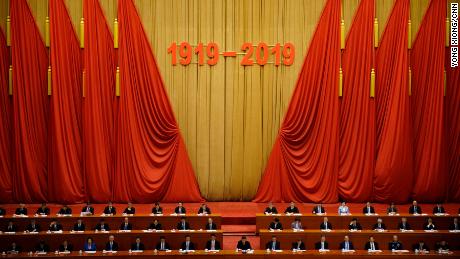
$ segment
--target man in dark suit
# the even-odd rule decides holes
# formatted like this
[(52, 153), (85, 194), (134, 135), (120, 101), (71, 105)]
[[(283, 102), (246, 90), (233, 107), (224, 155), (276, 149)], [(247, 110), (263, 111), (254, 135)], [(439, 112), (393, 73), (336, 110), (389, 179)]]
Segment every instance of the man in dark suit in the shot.
[(398, 210), (394, 203), (392, 202), (388, 208), (387, 209), (387, 214), (397, 213), (398, 211)]
[(267, 214), (277, 214), (278, 212), (276, 208), (276, 207), (273, 206), (272, 202), (269, 202), (267, 207), (265, 209), (264, 213)]
[(26, 230), (26, 231), (31, 232), (40, 232), (41, 230), (40, 225), (36, 223), (35, 219), (32, 219), (30, 223), (30, 224), (27, 225)]
[(211, 211), (209, 207), (204, 203), (200, 206), (200, 207), (197, 214), (211, 214)]
[(417, 244), (414, 244), (413, 247), (414, 252), (416, 250), (423, 252), (429, 252), (429, 248), (428, 247), (424, 242), (425, 241), (421, 241)]
[(80, 218), (79, 220), (78, 218), (77, 223), (74, 224), (73, 230), (76, 231), (85, 231), (85, 225)]
[(10, 246), (8, 248), (7, 253), (10, 254), (16, 254), (20, 253), (22, 249), (21, 248), (16, 242), (12, 242)]
[(266, 245), (266, 249), (275, 250), (280, 250), (280, 243), (281, 242), (277, 241), (277, 237), (276, 236), (272, 236), (272, 237), (271, 241), (267, 242)]
[(274, 218), (274, 221), (270, 223), (269, 228), (267, 229), (274, 230), (281, 230), (283, 229), (282, 225), (279, 220), (278, 218)]
[(322, 234), (320, 241), (316, 243), (315, 244), (315, 249), (318, 250), (325, 250), (329, 249), (328, 242), (326, 241), (326, 237), (323, 235)]
[(401, 217), (401, 222), (399, 223), (398, 228), (401, 230), (411, 230), (410, 224), (407, 222), (407, 218), (403, 217), (402, 219)]
[(379, 231), (386, 230), (386, 225), (384, 224), (382, 219), (380, 218), (378, 218), (377, 221), (376, 225), (375, 223), (373, 229)]
[(288, 206), (284, 212), (286, 214), (297, 214), (299, 213), (299, 209), (296, 207), (294, 202), (291, 202), (289, 208)]
[(318, 204), (314, 206), (312, 212), (314, 214), (324, 214), (326, 212), (324, 206), (323, 208), (322, 204)]
[(414, 200), (412, 203), (412, 204), (409, 208), (409, 214), (422, 214), (422, 210), (420, 206), (418, 206), (417, 201)]
[(131, 246), (131, 250), (136, 251), (141, 251), (145, 250), (145, 247), (143, 243), (141, 243), (141, 241), (140, 237), (136, 237), (135, 244), (134, 242)]
[(49, 246), (43, 241), (39, 241), (39, 242), (36, 247), (35, 251), (41, 253), (45, 253), (49, 252)]
[(149, 225), (148, 229), (151, 230), (162, 230), (162, 226), (156, 218), (154, 221), (154, 222)]
[(248, 241), (246, 236), (242, 236), (241, 240), (238, 241), (237, 245), (237, 249), (240, 250), (246, 251), (247, 250), (252, 250), (252, 248), (250, 242)]
[(212, 218), (208, 218), (208, 221), (205, 228), (207, 230), (217, 230), (217, 226), (216, 225), (213, 221)]
[(127, 217), (125, 217), (123, 222), (120, 226), (120, 230), (132, 230), (132, 225), (133, 224), (129, 223), (129, 218)]
[(433, 214), (444, 214), (445, 212), (445, 210), (443, 206), (441, 205), (443, 204), (438, 203), (433, 209)]
[(328, 218), (326, 217), (324, 217), (323, 221), (320, 225), (320, 230), (332, 230), (332, 227), (331, 223), (328, 222)]
[(106, 244), (105, 249), (107, 251), (118, 251), (118, 243), (114, 241), (114, 236), (112, 235), (109, 236), (109, 240)]
[(160, 236), (160, 240), (157, 244), (155, 248), (157, 250), (161, 251), (170, 250), (170, 248), (169, 244), (165, 241), (165, 237), (164, 236)]
[(61, 224), (56, 220), (52, 220), (51, 224), (50, 222), (49, 229), (47, 230), (52, 231), (62, 231), (63, 229)]
[(69, 244), (67, 240), (64, 240), (62, 244), (59, 247), (59, 252), (72, 252), (73, 250), (73, 246), (70, 244)]
[(26, 208), (24, 203), (20, 203), (19, 206), (20, 207), (15, 210), (15, 215), (27, 215), (27, 208)]
[(376, 251), (374, 250), (379, 250), (379, 246), (377, 242), (374, 241), (374, 237), (370, 235), (369, 240), (365, 245), (365, 248), (363, 249), (367, 250)]
[(179, 202), (177, 207), (176, 207), (174, 211), (175, 211), (176, 214), (185, 214), (186, 212), (186, 210), (184, 206), (183, 208), (183, 203), (181, 202)]
[(357, 223), (357, 218), (353, 218), (349, 225), (349, 230), (362, 230), (362, 227), (358, 221)]
[(8, 224), (4, 231), (5, 232), (16, 232), (17, 230), (17, 226), (13, 223), (14, 222), (10, 220), (9, 222), (8, 220)]
[(437, 229), (431, 218), (428, 218), (427, 222), (424, 227), (424, 230), (435, 230)]
[(72, 213), (72, 209), (67, 206), (68, 205), (64, 205), (59, 211), (58, 214), (61, 215), (71, 215)]
[(364, 207), (362, 211), (363, 211), (363, 214), (375, 214), (375, 210), (373, 206), (372, 206), (370, 202), (367, 202), (365, 207)]
[(108, 224), (106, 223), (105, 222), (103, 218), (102, 220), (101, 218), (100, 223), (97, 224), (95, 228), (95, 230), (102, 231), (110, 231), (110, 228)]
[(453, 221), (453, 223), (449, 226), (449, 230), (460, 230), (460, 224), (458, 222), (458, 218), (454, 218)]
[(0, 207), (0, 216), (5, 216), (6, 214), (6, 210), (5, 209)]
[(398, 237), (397, 235), (393, 235), (393, 239), (392, 242), (389, 243), (389, 250), (402, 250), (403, 248), (403, 246), (401, 242), (399, 242)]
[(185, 240), (181, 245), (181, 249), (185, 251), (194, 250), (195, 250), (195, 246), (193, 242), (191, 242), (191, 238), (190, 235), (186, 235)]
[(156, 202), (154, 207), (152, 209), (152, 214), (163, 214), (163, 210), (162, 207), (161, 207), (159, 202)]
[(352, 242), (350, 241), (348, 236), (347, 235), (344, 237), (344, 241), (340, 243), (339, 249), (347, 251), (350, 250), (354, 250), (354, 247)]
[(220, 242), (217, 239), (216, 241), (216, 236), (215, 234), (211, 234), (211, 239), (207, 241), (206, 245), (206, 249), (211, 250), (221, 250)]
[(47, 206), (46, 203), (42, 203), (40, 207), (37, 209), (36, 214), (39, 215), (48, 215), (50, 214), (50, 210)]
[(437, 242), (436, 245), (436, 250), (439, 250), (446, 251), (450, 250), (450, 247), (448, 243), (444, 240), (440, 241), (442, 242)]
[(185, 217), (181, 217), (181, 221), (177, 224), (177, 229), (180, 230), (190, 230), (190, 226), (188, 222), (186, 222), (186, 218)]
[(132, 215), (136, 214), (135, 213), (135, 208), (133, 207), (131, 202), (128, 202), (127, 208), (125, 208), (125, 211), (124, 209), (123, 214)]
[(298, 250), (306, 250), (305, 243), (300, 239), (296, 240), (298, 241), (292, 243), (292, 248), (290, 249), (295, 250), (293, 249)]
[(83, 207), (81, 211), (83, 213), (81, 214), (92, 215), (94, 214), (94, 208), (92, 207), (90, 202), (88, 202), (87, 201), (86, 206)]
[(112, 202), (108, 202), (108, 204), (104, 209), (103, 213), (106, 215), (116, 215), (116, 209), (117, 208), (113, 207), (113, 203)]

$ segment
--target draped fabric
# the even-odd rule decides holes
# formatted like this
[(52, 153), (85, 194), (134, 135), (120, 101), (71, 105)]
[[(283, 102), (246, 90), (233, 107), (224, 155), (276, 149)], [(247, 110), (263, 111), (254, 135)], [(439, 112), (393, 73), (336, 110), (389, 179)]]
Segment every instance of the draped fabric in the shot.
[(3, 192), (0, 192), (0, 203), (12, 203), (12, 185), (11, 174), (13, 173), (12, 152), (12, 106), (11, 99), (8, 94), (9, 54), (5, 36), (2, 30), (0, 28), (0, 107), (0, 188)]
[(371, 200), (375, 157), (375, 107), (374, 101), (370, 96), (370, 77), (373, 55), (373, 46), (374, 0), (361, 0), (346, 41), (346, 46), (342, 56), (342, 64), (344, 77), (343, 82), (343, 95), (340, 106), (340, 147), (338, 183), (339, 194), (343, 200), (362, 201)]
[(259, 202), (270, 200), (276, 202), (298, 201), (307, 202), (323, 202), (328, 203), (337, 201), (338, 196), (337, 187), (337, 178), (339, 150), (338, 142), (339, 130), (339, 122), (338, 81), (340, 58), (340, 0), (328, 0), (321, 16), (301, 71), (284, 120), (276, 140), (254, 201)]
[(85, 31), (85, 47), (84, 52), (85, 74), (84, 82), (85, 88), (85, 97), (83, 103), (83, 124), (84, 168), (86, 183), (86, 189), (89, 199), (98, 202), (103, 202), (112, 199), (111, 185), (114, 169), (115, 153), (114, 136), (115, 138), (114, 115), (115, 91), (115, 53), (112, 36), (106, 22), (105, 17), (98, 0), (84, 0), (84, 14), (86, 26)]
[(411, 112), (413, 124), (414, 154), (414, 167), (415, 183), (412, 195), (414, 199), (432, 202), (441, 202), (445, 200), (447, 192), (448, 176), (446, 161), (446, 151), (444, 140), (445, 135), (443, 118), (444, 96), (444, 80), (445, 22), (445, 14), (447, 6), (447, 1), (432, 0), (425, 15), (413, 46), (411, 53), (412, 83)]
[(119, 36), (119, 60), (121, 96), (120, 94), (115, 174), (113, 191), (115, 200), (130, 200), (134, 202), (175, 201), (197, 202), (202, 200), (197, 182), (181, 135), (164, 87), (162, 79), (136, 9), (132, 0), (118, 0)]
[(47, 74), (48, 58), (46, 49), (26, 0), (10, 1), (11, 31), (11, 54), (13, 70), (13, 106), (14, 158), (15, 164), (13, 176), (13, 196), (16, 201), (27, 202), (39, 202), (47, 200), (47, 139), (48, 119)]

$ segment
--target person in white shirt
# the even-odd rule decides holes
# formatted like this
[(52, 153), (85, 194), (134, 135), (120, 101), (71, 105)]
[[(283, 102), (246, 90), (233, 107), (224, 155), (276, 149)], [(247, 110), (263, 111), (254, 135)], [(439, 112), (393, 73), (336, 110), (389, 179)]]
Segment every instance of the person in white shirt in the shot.
[(350, 214), (350, 212), (348, 206), (346, 206), (346, 202), (342, 202), (338, 209), (338, 214), (341, 215), (346, 215)]

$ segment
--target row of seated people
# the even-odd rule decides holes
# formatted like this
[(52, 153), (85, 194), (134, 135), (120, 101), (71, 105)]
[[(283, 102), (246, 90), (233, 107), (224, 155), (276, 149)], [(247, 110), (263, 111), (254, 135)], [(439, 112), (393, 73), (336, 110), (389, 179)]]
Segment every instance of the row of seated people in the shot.
[[(138, 251), (142, 251), (148, 249), (163, 251), (167, 250), (171, 250), (171, 247), (166, 240), (165, 236), (160, 236), (160, 240), (155, 246), (149, 247), (145, 246), (142, 242), (140, 237), (136, 237), (135, 242), (131, 244), (131, 250)], [(87, 252), (92, 251), (97, 251), (102, 248), (98, 246), (94, 241), (92, 237), (87, 237), (83, 247), (75, 249)], [(114, 235), (110, 235), (102, 250), (109, 251), (119, 251), (119, 244), (115, 240)], [(221, 250), (221, 244), (216, 238), (216, 234), (211, 234), (209, 239), (206, 243), (206, 249), (211, 250)], [(195, 245), (192, 241), (190, 235), (186, 235), (184, 240), (181, 245), (181, 250), (195, 250)], [(66, 240), (65, 240), (53, 251), (66, 252), (72, 252), (74, 249), (73, 245)], [(44, 241), (42, 240), (36, 245), (35, 252), (42, 253), (46, 253), (51, 251), (49, 245)], [(22, 248), (15, 242), (11, 243), (11, 244), (6, 252), (11, 253), (17, 253), (22, 252)]]
[[(42, 231), (41, 227), (33, 218), (24, 231), (29, 232), (38, 232)], [(63, 229), (62, 225), (54, 218), (51, 223), (48, 225), (46, 230), (51, 231), (62, 231)], [(99, 231), (109, 231), (111, 230), (110, 226), (109, 226), (102, 217), (99, 222), (93, 229)], [(193, 229), (187, 221), (185, 217), (181, 217), (181, 221), (177, 223), (177, 230), (189, 230)], [(133, 230), (134, 228), (128, 217), (125, 217), (118, 230)], [(82, 219), (78, 219), (70, 231), (83, 231), (87, 230), (85, 225)], [(148, 227), (147, 225), (147, 230), (164, 230), (161, 224), (156, 218)], [(20, 231), (14, 223), (13, 221), (9, 221), (8, 224), (4, 230), (4, 232), (15, 232)], [(208, 218), (208, 221), (204, 227), (203, 225), (203, 229), (210, 230), (217, 230), (217, 225), (213, 222), (212, 218)]]
[[(42, 203), (40, 207), (36, 210), (35, 215), (45, 216), (50, 215), (51, 211), (46, 203)], [(104, 209), (102, 214), (110, 216), (116, 215), (117, 211), (112, 202), (109, 202)], [(94, 215), (95, 211), (93, 206), (88, 201), (85, 206), (81, 210), (81, 215)], [(14, 214), (16, 216), (28, 216), (28, 211), (24, 203), (20, 203)], [(127, 215), (135, 215), (136, 211), (135, 207), (133, 207), (132, 203), (128, 203), (122, 214)], [(64, 205), (57, 213), (57, 215), (72, 215), (72, 209), (68, 205)], [(161, 207), (159, 202), (156, 202), (151, 210), (151, 214), (163, 214), (163, 208)], [(211, 214), (211, 210), (207, 205), (203, 203), (198, 210), (197, 214)], [(174, 213), (179, 214), (186, 214), (186, 208), (184, 207), (182, 202), (179, 202), (177, 206), (174, 210)], [(6, 210), (0, 207), (0, 216), (6, 215)]]
[[(283, 226), (278, 218), (274, 218), (274, 220), (269, 224), (268, 229), (271, 230), (283, 230)], [(382, 218), (378, 218), (372, 229), (379, 231), (387, 230), (387, 227), (383, 221)], [(402, 217), (397, 229), (402, 230), (412, 230), (411, 225), (407, 222), (407, 218)], [(348, 227), (350, 231), (351, 230), (362, 230), (362, 227), (357, 218), (353, 218)], [(291, 223), (290, 228), (294, 230), (300, 230), (304, 229), (300, 218), (295, 218), (294, 222)], [(332, 230), (333, 228), (332, 224), (329, 222), (327, 217), (324, 217), (323, 221), (320, 225), (320, 230)], [(437, 230), (436, 226), (431, 218), (428, 218), (427, 222), (422, 227), (423, 230)], [(460, 225), (458, 222), (458, 218), (454, 218), (453, 223), (449, 226), (449, 230), (460, 230)]]
[[(413, 201), (411, 206), (409, 206), (408, 211), (409, 214), (422, 214), (422, 208), (418, 205), (417, 201)], [(289, 206), (285, 209), (284, 214), (299, 214), (300, 212), (298, 208), (296, 207), (294, 202), (291, 202)], [(338, 209), (338, 215), (347, 215), (351, 214), (349, 208), (346, 204), (346, 202), (342, 202)], [(327, 209), (320, 204), (316, 204), (312, 210), (312, 214), (325, 214)], [(367, 202), (365, 206), (363, 207), (362, 212), (364, 214), (375, 214), (375, 210), (371, 203)], [(277, 208), (270, 202), (263, 213), (267, 214), (278, 214)], [(442, 204), (438, 203), (433, 209), (433, 214), (445, 214), (446, 212)], [(389, 214), (393, 214), (398, 213), (398, 209), (394, 203), (391, 203), (386, 211)], [(458, 212), (460, 215), (460, 207)]]

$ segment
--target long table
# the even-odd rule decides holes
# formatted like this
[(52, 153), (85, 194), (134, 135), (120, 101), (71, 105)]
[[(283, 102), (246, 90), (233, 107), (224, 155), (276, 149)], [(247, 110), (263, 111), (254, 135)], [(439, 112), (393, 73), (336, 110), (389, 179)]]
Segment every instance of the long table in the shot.
[(272, 239), (272, 236), (276, 236), (281, 245), (281, 249), (290, 249), (293, 242), (302, 239), (306, 245), (307, 249), (311, 249), (314, 248), (314, 244), (320, 240), (321, 235), (325, 235), (330, 248), (333, 249), (338, 249), (340, 242), (344, 241), (344, 236), (348, 235), (351, 241), (354, 245), (355, 249), (363, 249), (370, 236), (373, 236), (376, 242), (379, 243), (381, 249), (388, 249), (388, 243), (392, 241), (393, 235), (397, 235), (400, 241), (405, 249), (411, 249), (413, 245), (422, 240), (427, 244), (430, 249), (434, 249), (436, 242), (446, 240), (449, 244), (451, 248), (456, 249), (460, 248), (460, 232), (441, 231), (433, 232), (427, 232), (420, 230), (411, 232), (391, 231), (379, 232), (371, 230), (366, 230), (353, 232), (346, 230), (334, 230), (329, 232), (317, 230), (306, 230), (299, 232), (291, 230), (276, 231), (262, 230), (260, 232), (260, 247), (264, 248), (266, 244)]
[(86, 258), (90, 257), (91, 258), (100, 259), (109, 257), (116, 259), (139, 258), (151, 257), (160, 258), (174, 258), (178, 257), (183, 258), (190, 258), (197, 259), (210, 257), (215, 258), (230, 259), (243, 257), (247, 257), (255, 259), (276, 258), (288, 259), (302, 259), (311, 257), (328, 259), (343, 258), (352, 258), (357, 257), (363, 259), (368, 259), (401, 258), (418, 258), (421, 256), (426, 259), (449, 258), (460, 258), (460, 252), (451, 252), (443, 254), (432, 252), (428, 254), (416, 254), (412, 252), (403, 253), (399, 253), (388, 251), (383, 251), (380, 253), (369, 253), (366, 251), (358, 250), (352, 253), (344, 253), (340, 251), (334, 250), (326, 252), (311, 251), (299, 252), (286, 251), (278, 252), (267, 252), (263, 250), (256, 250), (251, 254), (243, 254), (240, 252), (236, 252), (233, 250), (224, 250), (216, 253), (196, 250), (197, 251), (186, 254), (180, 253), (179, 251), (163, 252), (156, 252), (151, 250), (147, 250), (140, 253), (130, 253), (126, 251), (120, 251), (115, 254), (105, 254), (101, 252), (98, 252), (94, 254), (80, 254), (76, 251), (66, 255), (50, 253), (43, 255), (35, 255), (31, 256), (26, 253), (22, 253), (15, 255), (4, 255), (5, 258), (28, 258), (32, 257), (52, 259), (57, 258), (67, 258), (71, 259)]
[(170, 230), (158, 232), (148, 232), (141, 230), (133, 230), (129, 232), (114, 231), (100, 232), (93, 231), (77, 232), (64, 231), (61, 233), (53, 233), (41, 232), (33, 234), (20, 232), (13, 234), (0, 233), (0, 251), (5, 251), (13, 241), (20, 245), (23, 251), (33, 251), (40, 240), (44, 240), (49, 246), (52, 251), (58, 248), (61, 243), (66, 240), (73, 245), (74, 249), (78, 250), (82, 249), (88, 237), (92, 237), (98, 249), (102, 250), (107, 242), (110, 235), (115, 235), (115, 240), (119, 245), (120, 250), (129, 250), (132, 243), (135, 242), (136, 237), (140, 237), (142, 242), (148, 249), (152, 249), (159, 241), (160, 236), (165, 236), (167, 242), (171, 247), (171, 249), (179, 249), (182, 242), (185, 241), (185, 236), (190, 234), (192, 243), (195, 243), (197, 249), (204, 249), (206, 243), (210, 238), (211, 234), (215, 234), (218, 240), (222, 243), (222, 230), (212, 231), (208, 231), (204, 230), (200, 231), (172, 231)]
[(353, 218), (357, 218), (363, 229), (373, 229), (374, 224), (377, 222), (377, 218), (381, 218), (389, 230), (390, 229), (398, 229), (398, 225), (402, 217), (406, 217), (412, 229), (422, 229), (428, 218), (432, 218), (434, 223), (439, 230), (447, 230), (449, 226), (453, 223), (453, 219), (460, 216), (456, 214), (454, 215), (445, 215), (441, 216), (421, 214), (423, 215), (402, 214), (393, 215), (381, 214), (366, 215), (362, 214), (344, 215), (333, 214), (317, 215), (312, 214), (292, 215), (279, 214), (273, 215), (267, 215), (259, 213), (261, 214), (256, 214), (256, 231), (258, 232), (263, 229), (268, 229), (269, 224), (276, 218), (279, 218), (284, 228), (289, 229), (292, 222), (294, 222), (295, 218), (300, 218), (304, 229), (318, 229), (323, 220), (324, 216), (328, 218), (329, 223), (331, 223), (334, 229), (348, 229), (348, 226)]
[(33, 218), (40, 226), (42, 230), (47, 230), (51, 221), (56, 218), (60, 224), (62, 224), (64, 230), (71, 230), (78, 219), (82, 219), (82, 220), (86, 227), (86, 230), (93, 230), (102, 217), (112, 230), (119, 229), (125, 217), (129, 217), (129, 222), (133, 225), (133, 229), (139, 229), (137, 230), (147, 229), (150, 224), (156, 219), (162, 224), (163, 229), (168, 230), (176, 228), (182, 216), (185, 216), (187, 221), (192, 229), (205, 229), (208, 218), (212, 218), (218, 229), (220, 228), (222, 219), (220, 214), (201, 215), (195, 214), (185, 214), (187, 215), (177, 214), (151, 215), (152, 214), (137, 214), (132, 216), (114, 215), (116, 216), (103, 216), (99, 215), (85, 216), (76, 215), (68, 216), (62, 216), (50, 215), (45, 217), (43, 216), (36, 216), (20, 217), (8, 216), (0, 218), (0, 230), (4, 230), (11, 219), (17, 226), (19, 231), (23, 231)]

